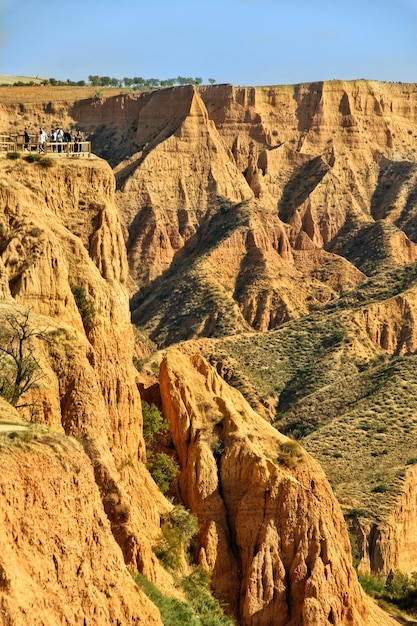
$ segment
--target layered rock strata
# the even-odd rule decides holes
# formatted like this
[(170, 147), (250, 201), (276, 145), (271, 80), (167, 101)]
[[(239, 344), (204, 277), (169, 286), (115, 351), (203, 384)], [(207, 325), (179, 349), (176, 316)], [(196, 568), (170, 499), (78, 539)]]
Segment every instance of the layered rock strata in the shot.
[[(70, 163), (55, 158), (51, 167), (43, 168), (41, 164), (0, 159), (0, 247), (2, 298), (0, 302), (1, 328), (7, 328), (9, 317), (19, 319), (29, 311), (28, 327), (34, 336), (32, 348), (42, 373), (41, 379), (25, 396), (26, 409), (21, 410), (22, 418), (44, 424), (81, 442), (91, 462), (104, 509), (114, 536), (129, 566), (139, 569), (155, 580), (160, 567), (151, 547), (160, 530), (160, 515), (171, 506), (160, 493), (144, 466), (145, 454), (142, 432), (140, 397), (135, 382), (135, 370), (132, 364), (133, 336), (130, 322), (126, 282), (128, 274), (122, 228), (114, 202), (114, 178), (108, 165), (100, 160)], [(74, 505), (73, 514), (77, 518), (78, 512)]]
[[(159, 345), (194, 336), (220, 334), (249, 326), (261, 331), (273, 328), (338, 296), (381, 267), (416, 260), (414, 219), (415, 206), (417, 93), (414, 85), (388, 84), (366, 81), (334, 81), (298, 85), (239, 89), (230, 85), (175, 88), (79, 102), (1, 107), (6, 124), (24, 114), (30, 123), (49, 125), (55, 118), (82, 128), (93, 141), (93, 150), (109, 159), (115, 169), (118, 182), (118, 198), (129, 232), (128, 246), (130, 267), (139, 291), (134, 301), (137, 323), (148, 325)], [(183, 306), (185, 288), (180, 282), (191, 262), (196, 271), (185, 279), (200, 293), (204, 306)], [(159, 309), (177, 282), (179, 295), (171, 312)], [(247, 202), (244, 216), (238, 207)], [(230, 261), (225, 274), (225, 254)], [(207, 279), (194, 278), (203, 271)], [(184, 329), (171, 332), (176, 324)]]
[[(78, 103), (1, 106), (2, 119), (13, 131), (15, 121), (25, 114), (25, 123), (50, 125), (56, 118), (90, 133), (95, 151), (109, 158), (116, 169), (117, 199), (125, 215), (130, 266), (138, 291), (133, 301), (135, 321), (148, 326), (158, 344), (166, 345), (188, 337), (270, 329), (328, 303), (382, 269), (415, 261), (416, 153), (417, 94), (415, 85), (389, 85), (369, 81), (335, 82), (270, 88), (235, 88), (230, 85), (166, 90)], [(109, 167), (99, 160), (81, 164), (67, 160), (49, 171), (31, 163), (0, 161), (0, 198), (3, 208), (0, 236), (0, 288), (3, 295), (2, 318), (19, 305), (33, 309), (32, 323), (50, 338), (38, 341), (46, 377), (36, 397), (41, 400), (37, 419), (82, 440), (93, 464), (105, 509), (127, 561), (157, 579), (159, 567), (149, 547), (159, 528), (159, 514), (169, 506), (161, 497), (139, 460), (144, 458), (139, 402), (130, 361), (132, 341), (127, 312), (127, 265), (124, 256), (123, 230), (114, 209), (114, 183)], [(413, 293), (361, 308), (354, 320), (378, 349), (393, 354), (408, 354), (415, 350)], [(81, 315), (74, 296), (73, 287), (79, 287), (96, 308), (92, 321)], [(384, 539), (370, 560), (381, 569), (380, 562), (410, 564), (411, 560), (390, 557)], [(252, 620), (251, 599), (235, 610)], [(398, 537), (397, 531), (381, 529), (381, 536)], [(237, 595), (229, 598), (233, 608), (238, 606)], [(342, 608), (331, 609), (345, 618)], [(405, 544), (413, 546), (411, 534)]]
[(239, 393), (226, 385), (211, 366), (200, 356), (187, 357), (172, 348), (161, 363), (160, 388), (164, 412), (169, 420), (174, 441), (181, 463), (179, 486), (181, 498), (198, 517), (200, 530), (197, 549), (200, 565), (212, 572), (214, 589), (243, 626), (298, 624), (362, 624), (391, 623), (390, 619), (377, 611), (364, 597), (352, 566), (346, 529), (341, 512), (321, 469), (297, 443), (287, 439), (250, 409)]
[(121, 550), (114, 540), (108, 519), (105, 514), (91, 464), (80, 445), (66, 437), (34, 427), (21, 427), (10, 424), (0, 434), (0, 497), (2, 503), (0, 517), (0, 624), (22, 626), (40, 623), (45, 625), (91, 623), (105, 626), (144, 625), (162, 626), (159, 611), (138, 588), (127, 570)]

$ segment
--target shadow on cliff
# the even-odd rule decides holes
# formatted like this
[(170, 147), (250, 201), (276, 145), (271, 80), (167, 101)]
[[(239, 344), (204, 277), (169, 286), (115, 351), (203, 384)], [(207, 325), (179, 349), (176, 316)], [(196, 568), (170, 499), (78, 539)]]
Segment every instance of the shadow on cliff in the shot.
[[(199, 228), (175, 254), (169, 268), (148, 285), (134, 294), (131, 300), (132, 322), (138, 326), (146, 325), (152, 320), (159, 319), (157, 325), (151, 333), (151, 338), (159, 344), (165, 346), (194, 336), (198, 325), (200, 335), (207, 336), (215, 333), (219, 324), (225, 331), (227, 324), (227, 311), (219, 312), (225, 304), (225, 298), (214, 277), (209, 274), (206, 268), (202, 267), (209, 254), (235, 231), (248, 223), (251, 210), (251, 202), (244, 202), (233, 206), (220, 199), (220, 205), (214, 214), (207, 213)], [(131, 226), (131, 232), (134, 232), (141, 218), (138, 214)], [(230, 332), (236, 328), (237, 319), (230, 319)]]
[(386, 219), (391, 221), (402, 230), (413, 242), (417, 243), (417, 164), (407, 161), (392, 161), (384, 158), (381, 164), (377, 184), (371, 199), (371, 215), (377, 220)]
[(296, 116), (298, 123), (298, 130), (301, 131), (297, 147), (297, 151), (301, 150), (305, 138), (307, 134), (311, 129), (314, 119), (319, 112), (322, 105), (324, 82), (317, 82), (309, 84), (307, 93), (304, 85), (295, 85), (294, 96), (293, 96), (297, 103)]
[(301, 166), (290, 179), (284, 187), (282, 196), (278, 206), (278, 215), (282, 221), (288, 222), (297, 208), (303, 204), (314, 190), (321, 182), (334, 163), (334, 155), (327, 163), (321, 155), (308, 161)]

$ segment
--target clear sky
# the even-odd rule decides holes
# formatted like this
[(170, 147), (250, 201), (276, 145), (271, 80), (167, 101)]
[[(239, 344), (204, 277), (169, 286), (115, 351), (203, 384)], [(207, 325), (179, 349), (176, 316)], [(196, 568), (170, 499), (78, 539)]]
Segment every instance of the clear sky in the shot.
[(362, 78), (386, 81), (417, 82), (417, 0), (101, 0), (0, 0), (0, 75), (38, 76), (44, 78), (87, 80), (89, 75), (109, 76), (114, 78), (135, 77), (165, 79), (179, 76), (190, 77), (213, 78), (219, 83), (232, 83), (236, 85), (262, 85), (291, 84), (336, 78), (348, 80)]

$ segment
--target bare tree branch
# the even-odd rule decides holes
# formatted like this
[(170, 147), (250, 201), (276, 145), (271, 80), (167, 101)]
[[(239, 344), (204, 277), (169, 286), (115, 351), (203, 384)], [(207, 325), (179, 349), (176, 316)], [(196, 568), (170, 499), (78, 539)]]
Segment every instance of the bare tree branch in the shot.
[(43, 334), (32, 327), (30, 323), (31, 310), (27, 309), (24, 313), (16, 312), (5, 316), (6, 325), (0, 330), (0, 394), (11, 404), (17, 408), (21, 408), (29, 404), (19, 403), (21, 396), (31, 389), (36, 388), (43, 375), (41, 366), (34, 352), (33, 339), (43, 338)]

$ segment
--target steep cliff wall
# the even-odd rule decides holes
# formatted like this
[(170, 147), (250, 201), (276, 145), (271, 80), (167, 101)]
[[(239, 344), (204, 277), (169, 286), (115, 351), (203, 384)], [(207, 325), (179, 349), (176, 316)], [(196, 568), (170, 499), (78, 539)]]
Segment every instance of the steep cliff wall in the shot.
[[(111, 626), (136, 624), (162, 626), (159, 611), (135, 585), (126, 567), (121, 550), (114, 540), (108, 519), (105, 515), (90, 461), (79, 444), (68, 438), (35, 426), (20, 428), (9, 423), (0, 432), (0, 497), (2, 503), (0, 517), (0, 624), (22, 626), (38, 623), (45, 625), (91, 623)], [(0, 415), (5, 417), (1, 406)]]
[(350, 523), (350, 530), (357, 542), (358, 552), (357, 556), (359, 563), (358, 567), (359, 571), (381, 573), (388, 575), (393, 572), (413, 573), (416, 569), (417, 564), (416, 557), (416, 546), (417, 540), (415, 531), (416, 525), (416, 509), (415, 504), (416, 482), (416, 471), (413, 467), (408, 470), (402, 492), (397, 503), (383, 521), (379, 523), (369, 521), (365, 519), (357, 518)]
[(170, 508), (145, 469), (140, 400), (132, 364), (133, 338), (129, 315), (127, 287), (127, 267), (122, 228), (114, 202), (114, 178), (108, 165), (99, 159), (77, 163), (54, 159), (52, 166), (44, 169), (40, 163), (15, 162), (2, 158), (0, 162), (0, 253), (2, 261), (2, 296), (0, 314), (2, 328), (7, 328), (7, 317), (18, 316), (29, 309), (29, 327), (37, 336), (34, 349), (43, 373), (37, 387), (26, 393), (25, 402), (34, 405), (20, 411), (22, 416), (79, 439), (90, 458), (106, 515), (127, 563), (155, 579), (160, 568), (150, 546), (160, 531), (160, 514)]
[(335, 499), (320, 468), (299, 445), (283, 436), (252, 411), (237, 391), (227, 386), (224, 382), (201, 356), (188, 357), (171, 348), (161, 364), (160, 384), (163, 407), (169, 421), (181, 465), (179, 488), (182, 499), (198, 517), (200, 529), (197, 549), (201, 565), (213, 573), (213, 583), (217, 593), (227, 603), (242, 625), (287, 624), (363, 624), (390, 623), (390, 619), (377, 611), (363, 596), (352, 567), (345, 524)]
[[(381, 272), (416, 260), (416, 140), (417, 94), (415, 85), (389, 85), (365, 81), (325, 83), (270, 88), (188, 87), (79, 103), (1, 106), (2, 119), (13, 131), (18, 118), (31, 126), (60, 124), (78, 126), (91, 135), (94, 151), (107, 157), (116, 168), (117, 193), (110, 168), (97, 158), (83, 164), (66, 159), (49, 169), (22, 161), (0, 160), (0, 257), (1, 316), (31, 306), (33, 326), (47, 333), (48, 341), (38, 340), (45, 378), (36, 394), (37, 419), (82, 440), (92, 462), (106, 512), (126, 560), (157, 580), (160, 570), (150, 546), (159, 529), (159, 514), (168, 507), (140, 462), (144, 458), (139, 402), (131, 363), (132, 339), (127, 310), (128, 271), (124, 233), (114, 206), (115, 198), (124, 213), (130, 270), (135, 279), (134, 321), (146, 326), (161, 346), (187, 338), (269, 330), (327, 305)], [(375, 355), (410, 355), (416, 350), (414, 288), (408, 280), (407, 292), (361, 305), (351, 317), (361, 336), (353, 339), (346, 358), (363, 366)], [(242, 581), (247, 598), (240, 601), (223, 581), (217, 587), (249, 623), (257, 624), (255, 596), (259, 591), (261, 613), (270, 619), (279, 603), (266, 610), (259, 579)], [(381, 570), (393, 563), (411, 564), (411, 559), (388, 555), (388, 539), (400, 534), (381, 525), (377, 549), (369, 558)], [(237, 572), (235, 549), (227, 548), (217, 561), (208, 538), (205, 558), (220, 582), (222, 570)], [(334, 605), (306, 602), (302, 611), (332, 620), (349, 618), (336, 594)], [(249, 478), (264, 472), (274, 486), (274, 512), (287, 480), (264, 460), (261, 469), (250, 466)], [(82, 312), (74, 296), (74, 286), (94, 305), (92, 319)], [(286, 588), (302, 589), (296, 599), (310, 598), (308, 577), (302, 577)], [(209, 454), (208, 488), (219, 483)], [(265, 568), (240, 555), (249, 571), (266, 572)], [(397, 519), (413, 519), (401, 503)], [(375, 529), (366, 529), (368, 546), (374, 546)], [(292, 563), (280, 553), (285, 572)], [(239, 517), (235, 505), (230, 503), (230, 516)], [(273, 414), (277, 397), (275, 391), (269, 407)], [(197, 447), (199, 456), (207, 458), (204, 446)], [(339, 583), (330, 582), (330, 598)], [(354, 608), (352, 614), (358, 619), (362, 608)], [(403, 545), (413, 545), (412, 532)], [(217, 536), (211, 526), (206, 537)], [(191, 490), (183, 488), (191, 502)]]

